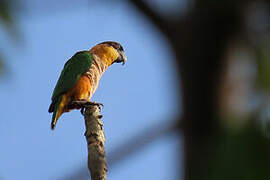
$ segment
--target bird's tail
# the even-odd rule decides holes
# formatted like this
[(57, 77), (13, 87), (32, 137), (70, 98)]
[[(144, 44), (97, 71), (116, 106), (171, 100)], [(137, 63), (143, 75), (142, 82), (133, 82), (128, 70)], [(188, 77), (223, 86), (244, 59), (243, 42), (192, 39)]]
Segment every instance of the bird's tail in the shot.
[(66, 104), (66, 100), (65, 95), (61, 96), (60, 96), (57, 101), (55, 105), (52, 117), (51, 127), (52, 131), (54, 129), (57, 122), (57, 121), (61, 115), (62, 115), (64, 111), (64, 107)]

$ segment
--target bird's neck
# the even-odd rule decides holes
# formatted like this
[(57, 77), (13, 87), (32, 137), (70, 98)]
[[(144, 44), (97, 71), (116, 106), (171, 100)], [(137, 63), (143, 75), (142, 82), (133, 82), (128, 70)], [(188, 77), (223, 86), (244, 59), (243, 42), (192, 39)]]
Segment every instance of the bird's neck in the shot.
[(112, 47), (102, 44), (101, 44), (99, 45), (98, 45), (92, 48), (90, 51), (92, 54), (97, 56), (103, 61), (106, 63), (107, 67), (109, 66), (117, 59), (119, 55), (117, 51)]

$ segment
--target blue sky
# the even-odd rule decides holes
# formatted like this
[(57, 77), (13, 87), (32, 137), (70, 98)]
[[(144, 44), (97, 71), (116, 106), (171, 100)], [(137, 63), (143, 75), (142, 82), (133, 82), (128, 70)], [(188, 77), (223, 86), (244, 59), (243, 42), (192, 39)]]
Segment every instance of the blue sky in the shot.
[[(75, 170), (83, 165), (87, 166), (87, 149), (84, 134), (84, 121), (79, 111), (73, 111), (65, 114), (59, 119), (55, 131), (50, 130), (51, 115), (47, 111), (50, 102), (51, 94), (64, 64), (76, 51), (89, 49), (94, 45), (103, 41), (112, 40), (120, 42), (125, 49), (128, 60), (126, 66), (116, 65), (111, 66), (103, 76), (98, 89), (92, 99), (105, 105), (102, 111), (106, 138), (106, 151), (109, 152), (128, 139), (162, 121), (168, 121), (180, 113), (176, 103), (178, 86), (175, 82), (176, 73), (172, 63), (174, 58), (165, 38), (145, 19), (127, 4), (122, 2), (117, 4), (107, 3), (107, 7), (97, 3), (94, 7), (84, 6), (70, 6), (65, 10), (58, 11), (54, 10), (39, 14), (38, 8), (29, 13), (18, 13), (15, 18), (16, 23), (21, 35), (20, 43), (15, 43), (2, 29), (0, 33), (5, 35), (0, 44), (0, 52), (4, 55), (8, 69), (4, 77), (0, 82), (1, 113), (0, 130), (0, 140), (2, 145), (0, 149), (0, 179), (8, 180), (25, 179), (59, 179)], [(182, 151), (175, 136), (169, 136), (154, 142), (138, 153), (109, 170), (108, 179), (151, 179), (160, 180), (175, 179), (177, 174), (175, 166), (175, 160)], [(25, 4), (30, 9), (34, 5), (30, 2)]]

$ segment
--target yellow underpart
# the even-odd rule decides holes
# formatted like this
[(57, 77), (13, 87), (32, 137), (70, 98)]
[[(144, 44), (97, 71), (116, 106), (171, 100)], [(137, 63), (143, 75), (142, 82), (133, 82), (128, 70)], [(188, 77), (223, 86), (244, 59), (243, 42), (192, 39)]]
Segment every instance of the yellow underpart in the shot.
[(91, 92), (91, 82), (87, 75), (82, 75), (75, 86), (71, 89), (65, 94), (68, 98), (68, 104), (70, 101), (85, 100), (89, 100), (90, 90)]
[(55, 120), (56, 119), (57, 121), (58, 119), (64, 112), (68, 112), (69, 110), (67, 107), (69, 103), (73, 101), (84, 100), (89, 100), (89, 96), (91, 89), (91, 84), (90, 80), (87, 76), (83, 75), (82, 75), (75, 86), (67, 92), (64, 95), (63, 93), (62, 99), (59, 105)]
[(107, 66), (109, 66), (118, 58), (119, 54), (116, 49), (115, 49), (112, 47), (105, 44), (99, 44), (101, 45), (97, 45), (90, 50), (91, 53), (97, 55), (98, 57), (106, 62)]
[(58, 109), (54, 120), (55, 124), (56, 122), (63, 113), (66, 105), (67, 104), (67, 100), (68, 100), (67, 96), (64, 94), (62, 97), (61, 103), (59, 104)]

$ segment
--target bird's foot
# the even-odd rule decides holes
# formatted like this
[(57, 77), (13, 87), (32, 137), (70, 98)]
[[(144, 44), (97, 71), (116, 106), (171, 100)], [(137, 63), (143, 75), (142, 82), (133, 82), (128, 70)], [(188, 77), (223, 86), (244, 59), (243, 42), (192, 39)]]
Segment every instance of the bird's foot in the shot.
[(75, 109), (81, 109), (81, 111), (80, 111), (83, 116), (84, 114), (85, 108), (92, 106), (98, 106), (101, 111), (101, 106), (104, 107), (104, 105), (102, 103), (92, 102), (85, 100), (80, 100), (78, 101), (73, 101), (70, 105), (69, 107)]
[(100, 107), (104, 107), (105, 106), (101, 103), (95, 102), (96, 101), (90, 102), (92, 101), (88, 102), (84, 105), (87, 107), (88, 106), (98, 106), (100, 109)]
[(80, 100), (76, 101), (73, 101), (70, 103), (68, 108), (71, 109), (81, 109), (84, 105), (85, 104), (89, 101), (86, 100)]
[(105, 106), (101, 103), (94, 102), (88, 101), (83, 105), (83, 107), (81, 109), (81, 114), (84, 115), (85, 109), (86, 108), (92, 106), (98, 106), (99, 110), (101, 110), (101, 105), (103, 107)]

